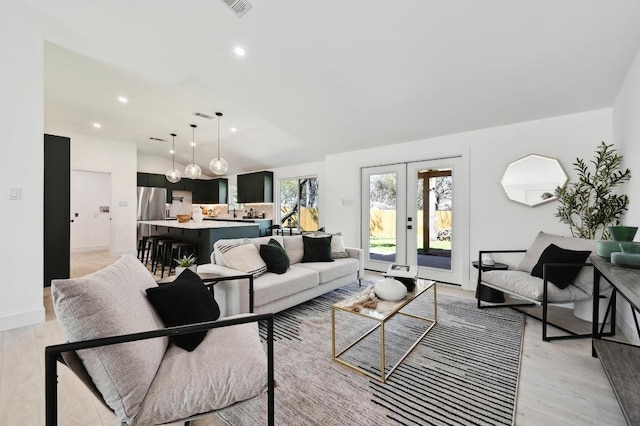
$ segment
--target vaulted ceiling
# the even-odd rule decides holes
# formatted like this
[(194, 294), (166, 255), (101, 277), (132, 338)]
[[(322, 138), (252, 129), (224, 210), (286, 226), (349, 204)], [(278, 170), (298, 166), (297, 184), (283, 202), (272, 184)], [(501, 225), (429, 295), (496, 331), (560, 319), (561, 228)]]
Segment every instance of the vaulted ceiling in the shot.
[[(222, 0), (90, 0), (23, 0), (43, 20), (47, 42), (45, 49), (45, 127), (135, 142), (139, 153), (169, 157), (170, 133), (177, 132), (176, 149), (179, 162), (191, 162), (191, 123), (199, 125), (195, 132), (197, 161), (205, 171), (216, 150), (217, 121), (193, 116), (196, 111), (212, 116), (221, 111), (221, 149), (232, 173), (323, 160), (324, 155), (583, 111), (610, 107), (640, 46), (640, 2), (625, 0), (541, 0), (528, 2), (508, 0), (413, 0), (402, 2), (376, 0), (268, 1), (249, 0), (254, 6), (242, 17), (237, 17)], [(233, 52), (239, 45), (247, 51), (243, 58)], [(127, 96), (128, 104), (121, 104), (116, 97)], [(101, 129), (92, 128), (93, 122), (101, 122)]]

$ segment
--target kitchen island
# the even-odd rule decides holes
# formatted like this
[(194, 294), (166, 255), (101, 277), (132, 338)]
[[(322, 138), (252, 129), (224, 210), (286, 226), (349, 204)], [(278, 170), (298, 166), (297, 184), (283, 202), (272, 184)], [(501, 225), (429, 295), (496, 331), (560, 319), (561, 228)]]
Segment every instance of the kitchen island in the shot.
[(171, 237), (186, 242), (193, 242), (198, 244), (198, 264), (209, 263), (214, 242), (220, 239), (239, 238), (247, 237), (248, 238), (259, 237), (259, 225), (255, 223), (241, 222), (204, 221), (201, 223), (188, 222), (180, 223), (176, 220), (153, 220), (149, 221), (138, 221), (138, 224), (150, 225), (150, 235), (158, 235)]
[(209, 220), (227, 222), (255, 223), (259, 225), (259, 236), (264, 236), (268, 235), (269, 230), (272, 224), (272, 219), (254, 218), (245, 218), (247, 217), (239, 218), (226, 218), (206, 216), (205, 215), (204, 220)]

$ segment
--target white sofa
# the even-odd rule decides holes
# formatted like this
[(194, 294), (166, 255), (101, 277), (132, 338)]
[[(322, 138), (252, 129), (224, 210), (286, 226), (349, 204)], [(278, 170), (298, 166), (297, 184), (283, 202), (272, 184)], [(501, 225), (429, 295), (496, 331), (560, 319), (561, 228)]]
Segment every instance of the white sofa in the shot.
[[(271, 238), (275, 240), (284, 248), (290, 262), (290, 268), (283, 274), (267, 272), (254, 279), (254, 313), (279, 312), (326, 293), (364, 277), (364, 254), (362, 249), (345, 247), (349, 257), (337, 258), (332, 262), (314, 262), (302, 263), (304, 248), (302, 236), (271, 236), (248, 239), (259, 249), (261, 244), (267, 244)], [(220, 282), (214, 286), (214, 295), (223, 317), (248, 312), (249, 304), (248, 279)], [(244, 272), (221, 265), (220, 257), (214, 249), (211, 255), (211, 263), (198, 266), (197, 271), (201, 273), (216, 273), (226, 276), (247, 274)], [(228, 240), (218, 240), (223, 242)]]

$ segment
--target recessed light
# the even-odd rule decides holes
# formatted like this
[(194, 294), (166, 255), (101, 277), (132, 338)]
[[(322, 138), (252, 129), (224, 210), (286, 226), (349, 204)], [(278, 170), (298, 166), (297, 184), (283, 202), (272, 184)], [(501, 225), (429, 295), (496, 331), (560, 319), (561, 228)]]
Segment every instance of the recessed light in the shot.
[(246, 52), (245, 51), (242, 47), (236, 47), (234, 50), (235, 54), (239, 56), (245, 56)]
[(195, 142), (191, 142), (190, 145), (194, 147), (196, 146), (196, 143)]
[(100, 123), (93, 123), (93, 127), (96, 128), (100, 128), (102, 127)]
[(229, 131), (233, 132), (237, 132), (237, 128), (233, 127), (229, 129), (231, 130)]
[(118, 99), (119, 102), (124, 104), (128, 103), (128, 99), (127, 98), (123, 96), (119, 96)]
[(170, 150), (169, 151), (170, 154), (174, 154), (176, 152), (172, 149)]

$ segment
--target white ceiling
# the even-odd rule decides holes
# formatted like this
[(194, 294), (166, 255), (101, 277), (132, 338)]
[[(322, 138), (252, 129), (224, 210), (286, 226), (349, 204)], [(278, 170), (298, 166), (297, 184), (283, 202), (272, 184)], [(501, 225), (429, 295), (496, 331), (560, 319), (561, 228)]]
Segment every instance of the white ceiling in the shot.
[[(224, 113), (221, 123), (222, 157), (230, 162), (229, 174), (322, 160), (325, 155), (559, 115), (610, 107), (640, 46), (640, 2), (627, 0), (549, 0), (527, 1), (501, 0), (411, 0), (404, 2), (375, 0), (269, 1), (249, 0), (254, 6), (242, 19), (235, 16), (221, 0), (22, 0), (41, 14), (48, 42), (45, 49), (45, 127), (137, 142), (139, 154), (167, 156), (170, 143), (153, 142), (148, 137), (170, 138), (169, 133), (177, 132), (176, 147), (179, 162), (190, 163), (191, 122), (196, 124), (196, 159), (204, 171), (215, 154), (216, 122), (197, 118), (193, 112)], [(248, 53), (240, 59), (232, 51), (240, 44)], [(127, 106), (116, 102), (119, 94), (130, 98)], [(91, 128), (96, 120), (103, 124), (101, 130)]]

